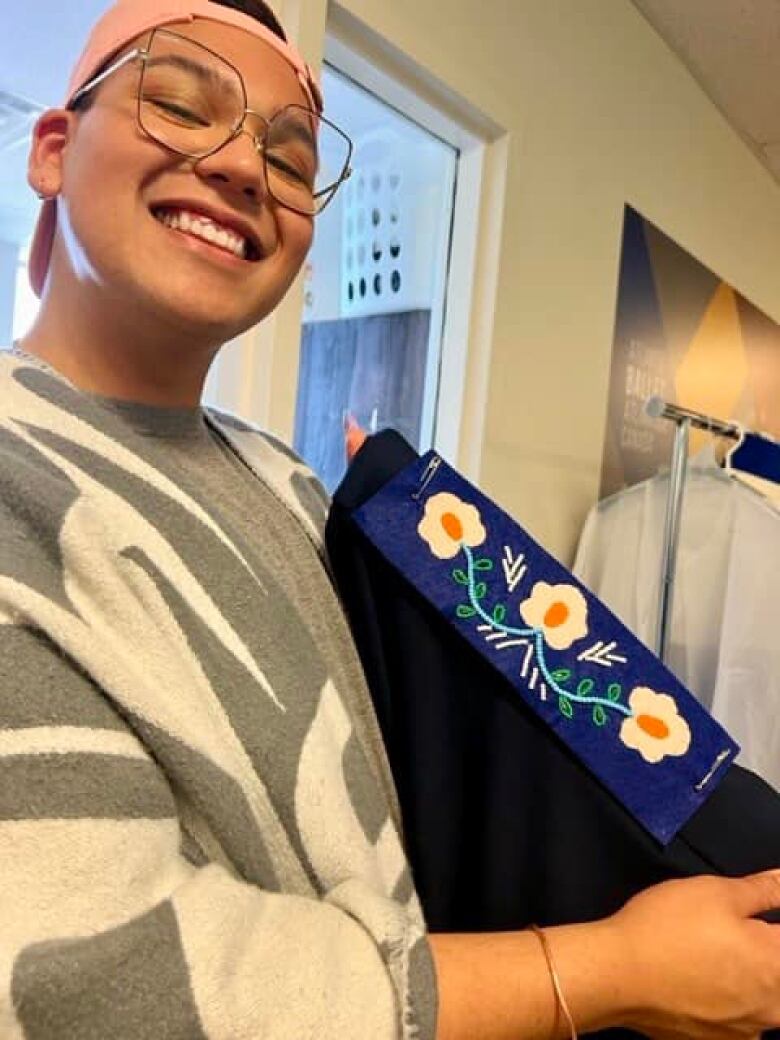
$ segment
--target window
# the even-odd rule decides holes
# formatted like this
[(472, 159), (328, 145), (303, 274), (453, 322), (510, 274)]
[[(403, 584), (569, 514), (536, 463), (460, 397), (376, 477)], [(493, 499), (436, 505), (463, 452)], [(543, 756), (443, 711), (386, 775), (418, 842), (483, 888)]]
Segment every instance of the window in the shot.
[(28, 263), (31, 241), (19, 249), (17, 256), (15, 288), (13, 307), (12, 337), (15, 342), (28, 332), (36, 317), (40, 306), (40, 301), (33, 291), (29, 281), (28, 272)]
[(332, 491), (345, 470), (343, 420), (350, 413), (369, 431), (392, 425), (417, 448), (425, 450), (433, 444), (458, 151), (328, 65), (322, 79), (329, 117), (351, 136), (355, 145), (352, 175), (316, 222), (315, 238), (305, 275), (304, 308), (294, 439), (295, 447)]
[[(26, 332), (37, 311), (37, 301), (27, 280), (27, 260), (30, 242), (40, 204), (27, 183), (27, 161), (31, 129), (35, 120), (42, 110), (42, 106), (7, 90), (0, 90), (0, 221), (0, 347), (8, 347), (14, 339)], [(12, 68), (4, 70), (13, 83), (18, 71)]]

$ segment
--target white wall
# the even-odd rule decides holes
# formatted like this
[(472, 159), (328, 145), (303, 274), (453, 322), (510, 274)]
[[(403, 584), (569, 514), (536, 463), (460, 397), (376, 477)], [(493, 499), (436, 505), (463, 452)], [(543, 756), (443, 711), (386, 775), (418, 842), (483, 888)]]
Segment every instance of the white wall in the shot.
[[(343, 0), (343, 8), (508, 132), (509, 162), (480, 484), (560, 558), (569, 560), (584, 514), (595, 499), (603, 439), (624, 202), (628, 202), (777, 321), (780, 314), (780, 186), (770, 177), (628, 0), (351, 0)], [(288, 0), (276, 6), (313, 64), (321, 57), (325, 22), (325, 0)], [(296, 299), (289, 300), (275, 327), (294, 351)]]

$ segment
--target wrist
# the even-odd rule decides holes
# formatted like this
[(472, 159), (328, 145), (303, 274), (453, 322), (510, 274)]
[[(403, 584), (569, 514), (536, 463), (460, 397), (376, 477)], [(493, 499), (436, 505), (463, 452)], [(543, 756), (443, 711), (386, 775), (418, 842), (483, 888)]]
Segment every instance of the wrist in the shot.
[(559, 1025), (562, 1016), (569, 1032), (570, 1040), (578, 1040), (577, 1028), (575, 1023), (564, 992), (548, 938), (544, 930), (535, 925), (530, 925), (530, 930), (538, 937), (547, 966), (553, 991), (555, 1008), (554, 1019), (552, 1033), (553, 1037), (557, 1037), (559, 1033)]
[(612, 1009), (618, 1020), (610, 1024), (638, 1029), (654, 1008), (653, 996), (657, 989), (653, 966), (646, 955), (646, 950), (634, 941), (634, 936), (620, 915), (616, 914), (598, 923), (603, 932), (602, 942), (613, 967), (614, 990), (612, 996)]
[[(619, 919), (612, 917), (594, 923), (550, 928), (546, 932), (562, 988), (578, 1032), (582, 1033), (628, 1025), (638, 1020), (645, 1005), (642, 971), (636, 960), (630, 937)], [(569, 1036), (564, 1021), (558, 1035)]]

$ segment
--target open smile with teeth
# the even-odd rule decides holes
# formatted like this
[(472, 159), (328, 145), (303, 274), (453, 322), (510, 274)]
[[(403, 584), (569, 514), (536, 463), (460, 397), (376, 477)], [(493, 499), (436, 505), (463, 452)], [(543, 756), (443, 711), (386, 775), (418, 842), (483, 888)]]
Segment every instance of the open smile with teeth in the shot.
[(159, 209), (152, 212), (154, 217), (167, 227), (201, 239), (212, 245), (222, 249), (241, 259), (253, 261), (259, 259), (258, 251), (254, 244), (235, 231), (225, 227), (203, 215), (180, 209)]

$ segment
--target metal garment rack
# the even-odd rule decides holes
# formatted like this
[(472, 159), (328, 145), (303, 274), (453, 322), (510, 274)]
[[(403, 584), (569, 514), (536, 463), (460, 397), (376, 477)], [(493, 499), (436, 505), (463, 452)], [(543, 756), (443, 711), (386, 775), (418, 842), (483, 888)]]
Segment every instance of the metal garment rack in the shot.
[(695, 427), (738, 442), (743, 434), (742, 429), (737, 425), (677, 406), (655, 396), (646, 401), (645, 411), (648, 416), (670, 420), (676, 424), (676, 428), (671, 467), (669, 492), (667, 502), (663, 548), (661, 581), (656, 629), (655, 650), (662, 662), (667, 662), (680, 525), (680, 520), (687, 469), (690, 428)]

